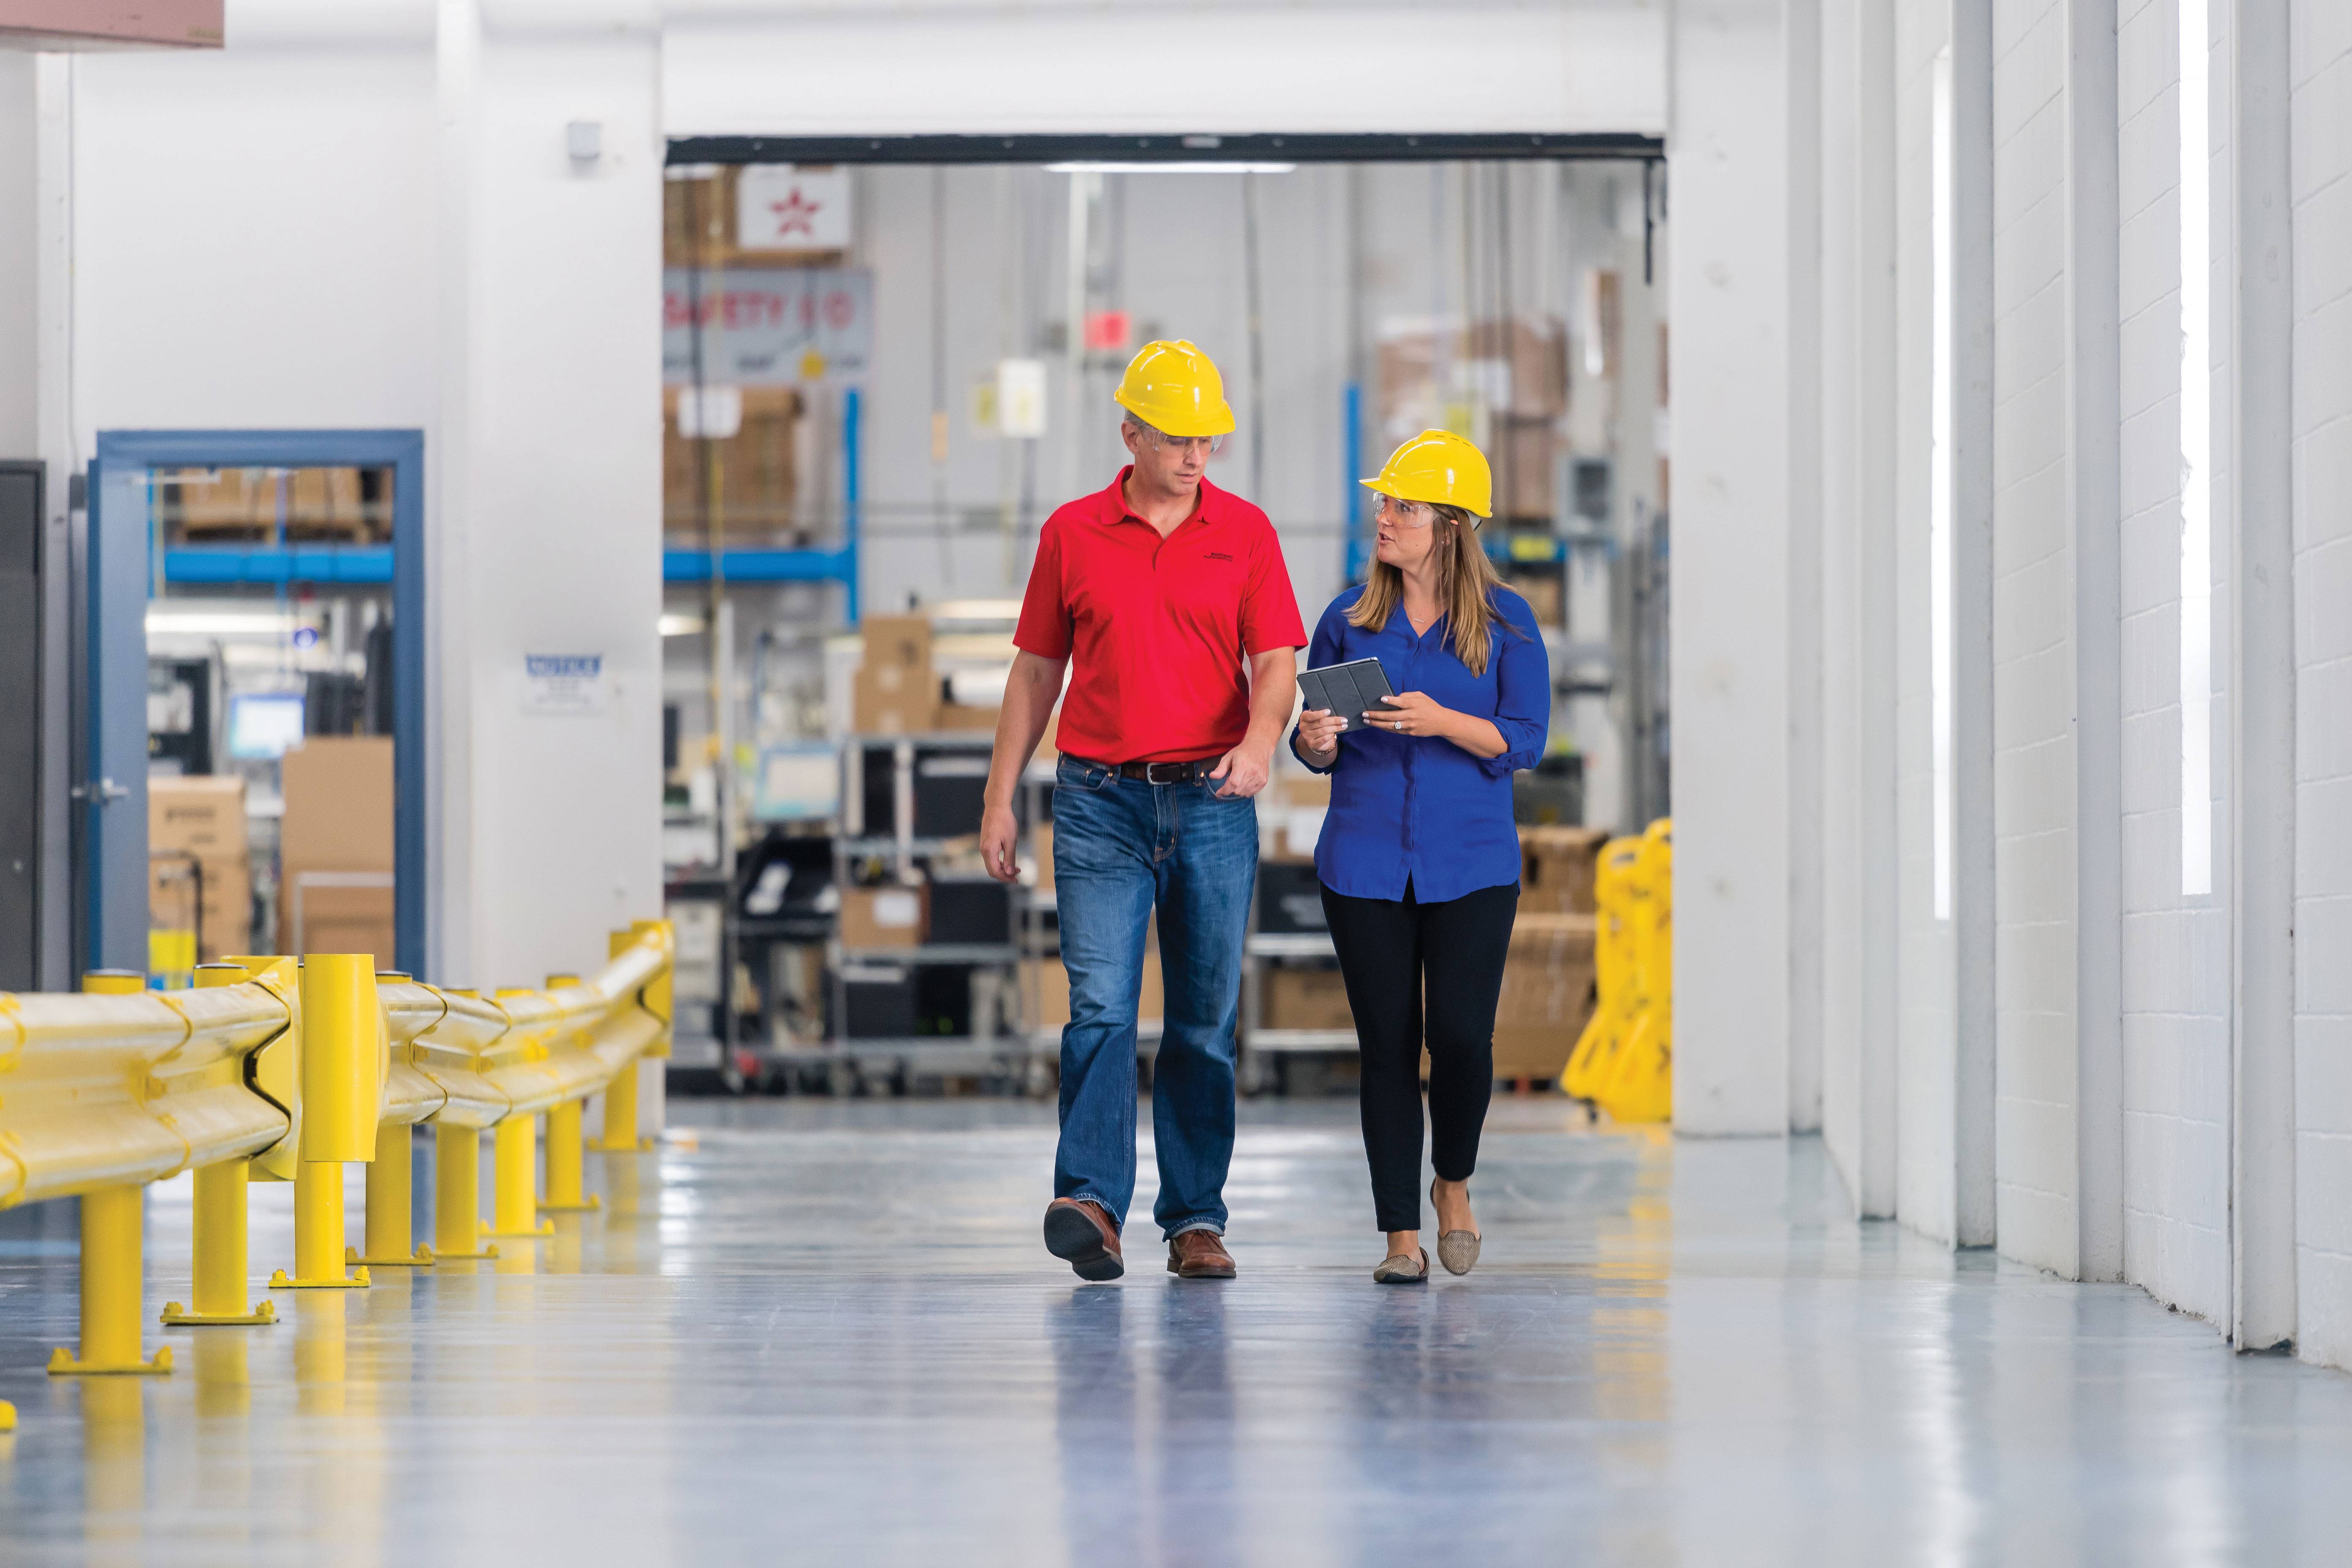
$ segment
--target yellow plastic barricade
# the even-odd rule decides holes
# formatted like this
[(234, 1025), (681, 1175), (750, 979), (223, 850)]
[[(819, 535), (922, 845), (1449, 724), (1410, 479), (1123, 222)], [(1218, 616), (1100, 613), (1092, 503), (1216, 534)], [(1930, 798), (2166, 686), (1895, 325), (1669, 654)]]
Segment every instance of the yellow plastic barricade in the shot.
[(1622, 1122), (1664, 1121), (1671, 1116), (1672, 966), (1672, 820), (1661, 818), (1638, 837), (1612, 839), (1603, 847), (1595, 874), (1597, 1005), (1561, 1077), (1564, 1092), (1591, 1101)]

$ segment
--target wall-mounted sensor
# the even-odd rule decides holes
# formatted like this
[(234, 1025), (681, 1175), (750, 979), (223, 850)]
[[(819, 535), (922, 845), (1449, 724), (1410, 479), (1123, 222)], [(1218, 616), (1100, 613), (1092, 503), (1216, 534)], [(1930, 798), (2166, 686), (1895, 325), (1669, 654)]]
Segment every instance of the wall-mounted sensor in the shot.
[(568, 123), (566, 129), (566, 143), (569, 156), (576, 169), (595, 163), (601, 158), (602, 122), (590, 121), (574, 121)]

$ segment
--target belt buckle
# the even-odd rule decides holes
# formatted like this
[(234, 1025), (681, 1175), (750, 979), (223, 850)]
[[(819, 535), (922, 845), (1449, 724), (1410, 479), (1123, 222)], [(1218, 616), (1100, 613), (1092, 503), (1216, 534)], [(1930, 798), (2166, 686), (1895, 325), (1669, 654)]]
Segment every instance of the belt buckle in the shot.
[[(1190, 771), (1194, 764), (1187, 763), (1147, 763), (1146, 767), (1146, 782), (1152, 784), (1172, 784), (1189, 782)], [(1161, 768), (1172, 770), (1169, 777), (1163, 778), (1159, 774)]]

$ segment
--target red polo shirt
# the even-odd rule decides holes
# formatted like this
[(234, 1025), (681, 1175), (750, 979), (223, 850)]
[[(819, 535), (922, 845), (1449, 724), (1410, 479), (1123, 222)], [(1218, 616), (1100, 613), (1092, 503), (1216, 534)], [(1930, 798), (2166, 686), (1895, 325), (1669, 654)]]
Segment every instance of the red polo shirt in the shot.
[(1014, 638), (1018, 647), (1050, 659), (1071, 658), (1073, 669), (1056, 738), (1061, 751), (1097, 762), (1186, 761), (1220, 756), (1244, 740), (1248, 723), (1247, 656), (1307, 643), (1279, 542), (1263, 510), (1202, 479), (1196, 511), (1166, 538), (1126, 506), (1123, 487), (1132, 468), (1124, 468), (1107, 489), (1057, 508), (1044, 526)]

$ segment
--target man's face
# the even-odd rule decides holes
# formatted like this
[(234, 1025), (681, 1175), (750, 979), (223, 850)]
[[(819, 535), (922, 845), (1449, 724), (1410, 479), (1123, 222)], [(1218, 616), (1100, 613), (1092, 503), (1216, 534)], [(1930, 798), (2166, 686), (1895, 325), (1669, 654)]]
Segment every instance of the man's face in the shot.
[(1168, 494), (1187, 494), (1196, 489), (1204, 474), (1212, 446), (1212, 437), (1181, 438), (1168, 437), (1131, 421), (1122, 424), (1122, 437), (1134, 460), (1136, 473), (1148, 488)]

